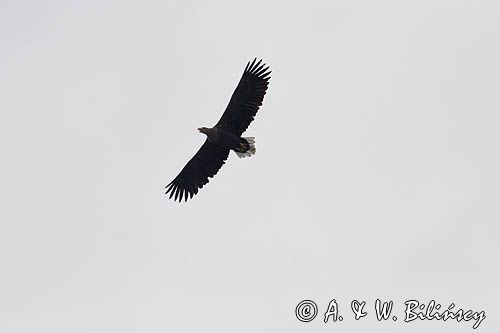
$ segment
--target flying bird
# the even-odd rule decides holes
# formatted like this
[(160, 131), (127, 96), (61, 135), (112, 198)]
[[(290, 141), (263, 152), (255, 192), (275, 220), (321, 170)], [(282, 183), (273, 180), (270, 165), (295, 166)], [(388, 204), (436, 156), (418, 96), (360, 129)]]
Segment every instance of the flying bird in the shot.
[(194, 156), (188, 162), (175, 179), (166, 186), (166, 194), (170, 193), (169, 197), (180, 202), (194, 196), (219, 170), (228, 158), (230, 150), (234, 151), (239, 158), (253, 156), (256, 151), (254, 137), (240, 137), (254, 119), (261, 105), (269, 84), (271, 71), (262, 61), (255, 58), (252, 62), (248, 62), (241, 78), (223, 114), (215, 126), (211, 128), (203, 127), (198, 128), (199, 132), (204, 133), (207, 137), (204, 143)]

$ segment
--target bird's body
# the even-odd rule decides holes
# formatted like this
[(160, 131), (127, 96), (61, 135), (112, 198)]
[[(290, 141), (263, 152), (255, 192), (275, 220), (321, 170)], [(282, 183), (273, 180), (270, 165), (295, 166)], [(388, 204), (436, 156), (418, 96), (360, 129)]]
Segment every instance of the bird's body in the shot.
[[(203, 127), (198, 130), (207, 135), (207, 139), (208, 141), (226, 149), (235, 151), (237, 153), (246, 153), (251, 151), (251, 138), (246, 138), (240, 137), (236, 135), (231, 132), (218, 127), (210, 128)], [(255, 151), (252, 152), (255, 153)]]
[(170, 197), (180, 201), (189, 199), (215, 175), (225, 162), (231, 149), (240, 157), (246, 157), (255, 154), (255, 141), (253, 137), (240, 137), (253, 120), (262, 102), (268, 86), (270, 70), (255, 59), (248, 63), (237, 87), (232, 96), (228, 106), (217, 124), (213, 128), (202, 127), (198, 129), (201, 133), (207, 134), (207, 140), (174, 180), (166, 186), (166, 194), (170, 193)]

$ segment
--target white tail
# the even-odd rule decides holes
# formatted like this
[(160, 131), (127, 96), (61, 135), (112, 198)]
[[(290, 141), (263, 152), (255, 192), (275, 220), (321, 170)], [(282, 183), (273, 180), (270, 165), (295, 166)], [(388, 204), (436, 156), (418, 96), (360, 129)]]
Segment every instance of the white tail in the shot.
[(249, 157), (255, 154), (256, 152), (255, 142), (255, 138), (253, 137), (243, 137), (249, 144), (249, 148), (246, 152), (242, 153), (238, 152), (235, 151), (238, 157), (242, 158), (247, 157)]

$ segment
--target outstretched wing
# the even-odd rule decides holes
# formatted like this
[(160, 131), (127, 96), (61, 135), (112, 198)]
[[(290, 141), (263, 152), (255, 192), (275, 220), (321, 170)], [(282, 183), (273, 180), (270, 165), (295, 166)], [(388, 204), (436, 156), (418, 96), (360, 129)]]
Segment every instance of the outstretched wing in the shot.
[(265, 67), (265, 64), (261, 64), (262, 60), (259, 60), (256, 64), (256, 59), (248, 63), (238, 85), (235, 90), (225, 111), (215, 127), (219, 127), (231, 132), (239, 137), (245, 131), (253, 120), (262, 103), (268, 87), (271, 71), (268, 71), (269, 66)]
[(175, 179), (166, 186), (166, 194), (170, 193), (169, 199), (173, 197), (175, 202), (178, 199), (180, 203), (184, 197), (185, 202), (188, 198), (192, 198), (204, 185), (208, 183), (209, 179), (215, 175), (225, 162), (229, 154), (229, 150), (210, 142), (209, 143), (208, 138), (198, 151), (185, 166)]

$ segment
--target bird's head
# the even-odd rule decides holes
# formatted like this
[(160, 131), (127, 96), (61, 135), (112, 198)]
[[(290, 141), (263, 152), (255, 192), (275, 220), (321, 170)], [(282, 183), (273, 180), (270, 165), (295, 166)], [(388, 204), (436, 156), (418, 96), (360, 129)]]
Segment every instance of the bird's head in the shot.
[(199, 129), (198, 127), (198, 131), (201, 133), (205, 133), (204, 134), (208, 135), (209, 129), (205, 127), (200, 127)]

